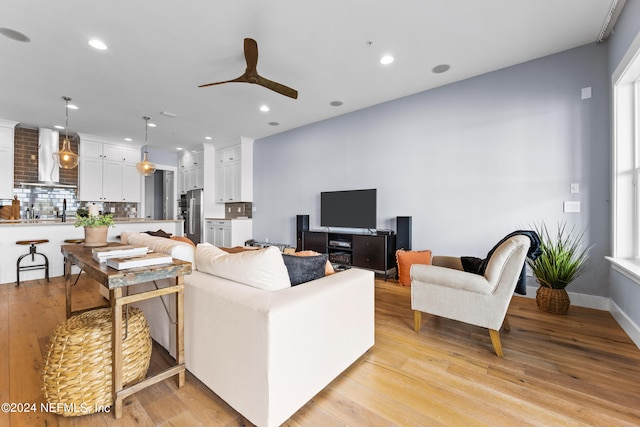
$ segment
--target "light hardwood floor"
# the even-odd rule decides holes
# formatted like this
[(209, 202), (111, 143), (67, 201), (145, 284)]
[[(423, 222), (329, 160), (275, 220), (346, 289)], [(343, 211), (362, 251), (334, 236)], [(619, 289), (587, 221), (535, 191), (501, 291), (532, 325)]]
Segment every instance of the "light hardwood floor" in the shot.
[[(640, 352), (607, 312), (573, 307), (566, 317), (538, 312), (533, 299), (515, 297), (509, 310), (512, 332), (501, 334), (505, 358), (495, 357), (487, 330), (424, 314), (421, 333), (414, 333), (409, 290), (394, 283), (376, 280), (376, 345), (286, 422), (292, 426), (468, 426), (475, 425), (498, 426), (609, 426), (640, 425)], [(0, 284), (0, 402), (36, 404), (38, 408), (43, 400), (39, 375), (43, 353), (52, 329), (65, 318), (63, 278), (54, 278), (50, 283), (40, 280), (25, 282), (18, 289), (12, 284)], [(174, 380), (166, 380), (125, 400), (124, 417), (116, 421), (110, 413), (67, 418), (44, 412), (18, 413), (0, 412), (0, 426), (238, 426), (251, 424), (188, 373), (186, 386), (177, 390)], [(100, 302), (96, 284), (82, 278), (74, 291), (74, 310)], [(168, 355), (155, 345), (150, 371), (158, 370), (167, 365)]]

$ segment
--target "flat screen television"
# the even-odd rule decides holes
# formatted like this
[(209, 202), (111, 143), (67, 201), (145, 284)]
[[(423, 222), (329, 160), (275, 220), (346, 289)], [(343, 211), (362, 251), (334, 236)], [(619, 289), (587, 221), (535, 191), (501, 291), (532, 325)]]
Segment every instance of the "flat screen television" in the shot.
[(329, 192), (321, 192), (321, 226), (326, 227), (361, 228), (374, 229), (377, 227), (377, 189), (367, 189), (365, 190), (333, 191)]

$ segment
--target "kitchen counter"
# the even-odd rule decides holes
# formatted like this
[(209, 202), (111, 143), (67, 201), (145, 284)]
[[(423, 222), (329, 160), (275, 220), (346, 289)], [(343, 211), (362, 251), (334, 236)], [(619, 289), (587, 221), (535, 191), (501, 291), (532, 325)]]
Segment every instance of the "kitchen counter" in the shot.
[[(48, 239), (49, 242), (37, 245), (37, 251), (46, 255), (50, 265), (50, 278), (64, 275), (63, 262), (60, 247), (66, 239), (84, 239), (84, 227), (75, 227), (75, 218), (64, 223), (59, 219), (45, 219), (12, 221), (8, 220), (0, 221), (0, 227), (2, 231), (0, 239), (0, 251), (3, 255), (0, 259), (0, 284), (15, 282), (16, 278), (16, 263), (19, 256), (29, 252), (29, 246), (16, 245), (16, 241), (25, 240)], [(117, 218), (113, 227), (109, 228), (107, 241), (119, 241), (118, 236), (124, 231), (144, 232), (162, 230), (170, 234), (179, 236), (183, 236), (183, 220), (154, 220), (142, 218)], [(44, 278), (44, 270), (21, 271), (21, 282), (29, 280)], [(37, 264), (42, 262), (42, 257), (35, 257), (35, 262), (31, 261), (31, 257), (25, 257), (22, 261), (21, 265)], [(74, 268), (74, 273), (78, 271)]]
[[(20, 225), (75, 225), (75, 218), (69, 219), (65, 222), (58, 218), (59, 219), (31, 219), (9, 220), (0, 220), (0, 226), (13, 225), (11, 226)], [(114, 220), (115, 224), (119, 224), (126, 223), (124, 224), (139, 223), (168, 223), (183, 222), (183, 220), (158, 220), (143, 218), (115, 218)]]
[(241, 220), (246, 220), (251, 219), (253, 218), (246, 217), (228, 218), (220, 218), (210, 217), (206, 217), (205, 220), (218, 220), (222, 221)]

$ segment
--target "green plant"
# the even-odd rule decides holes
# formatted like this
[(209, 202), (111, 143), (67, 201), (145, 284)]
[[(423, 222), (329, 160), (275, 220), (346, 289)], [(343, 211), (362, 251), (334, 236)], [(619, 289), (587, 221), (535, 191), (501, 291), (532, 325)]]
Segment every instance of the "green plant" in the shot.
[(527, 262), (541, 286), (556, 289), (563, 289), (583, 273), (587, 265), (589, 251), (591, 247), (583, 248), (584, 231), (575, 234), (573, 226), (569, 231), (564, 223), (558, 225), (555, 238), (551, 236), (547, 227), (544, 222), (539, 226), (534, 226), (540, 238), (542, 254), (534, 260), (527, 258)]
[(88, 209), (84, 208), (78, 208), (76, 212), (76, 215), (82, 217), (87, 217), (88, 215)]
[(114, 222), (113, 217), (111, 213), (108, 214), (91, 216), (90, 215), (82, 216), (76, 213), (76, 218), (75, 227), (93, 227), (110, 226), (114, 226)]

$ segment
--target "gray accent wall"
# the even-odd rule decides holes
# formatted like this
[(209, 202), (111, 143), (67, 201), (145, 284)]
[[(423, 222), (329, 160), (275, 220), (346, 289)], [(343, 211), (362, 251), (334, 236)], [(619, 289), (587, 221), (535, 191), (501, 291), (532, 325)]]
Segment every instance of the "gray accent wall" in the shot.
[[(378, 192), (378, 229), (395, 229), (395, 216), (413, 216), (413, 249), (431, 249), (434, 254), (483, 257), (504, 236), (514, 230), (528, 228), (543, 220), (552, 227), (564, 221), (578, 229), (587, 228), (588, 243), (593, 245), (590, 273), (567, 289), (572, 292), (608, 297), (609, 266), (602, 258), (609, 253), (610, 230), (609, 73), (607, 46), (591, 44), (306, 126), (256, 141), (254, 145), (254, 239), (295, 245), (295, 214), (310, 214), (311, 229), (320, 229), (320, 191), (376, 188)], [(563, 213), (563, 201), (581, 201), (581, 213)], [(582, 99), (582, 88), (591, 88), (592, 98)], [(572, 182), (580, 185), (579, 194), (569, 193)]]

